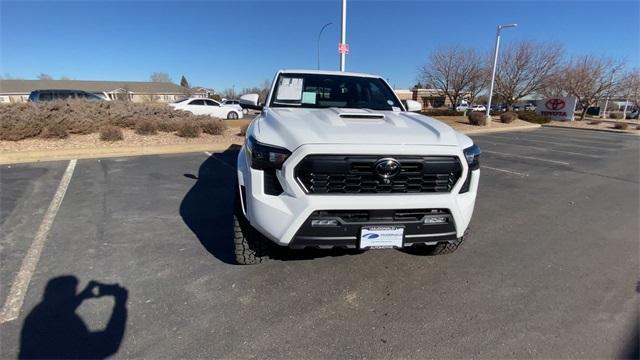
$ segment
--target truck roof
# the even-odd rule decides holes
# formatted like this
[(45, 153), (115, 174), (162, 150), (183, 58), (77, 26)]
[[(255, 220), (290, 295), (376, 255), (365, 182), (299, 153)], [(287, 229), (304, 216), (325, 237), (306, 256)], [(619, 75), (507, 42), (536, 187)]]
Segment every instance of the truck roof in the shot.
[(381, 76), (363, 73), (350, 72), (346, 72), (326, 70), (321, 70), (299, 69), (282, 69), (277, 72), (280, 73), (286, 73), (309, 74), (318, 74), (327, 75), (350, 76), (365, 77), (374, 78), (381, 78)]

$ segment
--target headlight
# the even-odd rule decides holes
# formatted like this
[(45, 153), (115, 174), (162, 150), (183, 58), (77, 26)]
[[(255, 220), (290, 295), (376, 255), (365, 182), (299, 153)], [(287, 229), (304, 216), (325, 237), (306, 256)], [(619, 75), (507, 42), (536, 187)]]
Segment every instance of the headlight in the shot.
[(479, 169), (479, 157), (481, 153), (480, 148), (476, 145), (474, 145), (463, 150), (464, 154), (469, 167), (469, 171)]
[(284, 148), (263, 144), (257, 141), (252, 137), (248, 137), (245, 144), (245, 150), (247, 151), (247, 155), (251, 161), (251, 167), (258, 170), (273, 169), (281, 169), (282, 165), (287, 158), (291, 155), (290, 151)]

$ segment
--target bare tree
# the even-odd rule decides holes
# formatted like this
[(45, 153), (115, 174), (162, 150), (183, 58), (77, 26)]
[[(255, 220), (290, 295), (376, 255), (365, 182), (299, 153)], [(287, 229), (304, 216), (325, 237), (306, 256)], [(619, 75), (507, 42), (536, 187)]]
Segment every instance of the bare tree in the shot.
[(627, 100), (631, 103), (636, 107), (640, 107), (640, 69), (636, 69), (626, 74), (622, 82), (621, 87), (621, 94), (623, 94)]
[(271, 87), (271, 81), (267, 79), (265, 79), (262, 84), (261, 86), (256, 86), (248, 88), (243, 88), (241, 92), (241, 94), (245, 94), (254, 93), (259, 95), (259, 103), (264, 104), (265, 102)]
[(237, 98), (237, 94), (235, 90), (235, 88), (227, 88), (220, 93), (221, 97), (227, 99), (235, 99)]
[(609, 58), (587, 55), (572, 59), (562, 70), (560, 74), (560, 83), (562, 88), (568, 95), (576, 97), (578, 103), (581, 107), (580, 121), (584, 119), (588, 108), (594, 105), (603, 98), (618, 93), (623, 76), (622, 72), (624, 68), (624, 63)]
[(73, 80), (69, 77), (64, 75), (60, 77), (60, 80)]
[(150, 75), (150, 80), (153, 82), (164, 82), (171, 83), (172, 81), (168, 74), (163, 72), (155, 72)]
[(42, 80), (51, 80), (54, 78), (48, 74), (44, 73), (40, 73), (37, 77), (37, 79)]
[(528, 41), (523, 41), (516, 44), (512, 44), (505, 47), (499, 58), (495, 81), (495, 94), (510, 106), (526, 96), (540, 92), (549, 82), (550, 77), (555, 76), (563, 58), (563, 48), (557, 44), (545, 44)]
[(436, 50), (430, 54), (429, 58), (426, 64), (421, 67), (419, 76), (425, 85), (429, 87), (441, 90), (448, 98), (454, 108), (462, 98), (467, 97), (471, 91), (475, 92), (474, 97), (481, 91), (483, 68), (482, 56), (475, 50), (471, 48), (451, 47)]

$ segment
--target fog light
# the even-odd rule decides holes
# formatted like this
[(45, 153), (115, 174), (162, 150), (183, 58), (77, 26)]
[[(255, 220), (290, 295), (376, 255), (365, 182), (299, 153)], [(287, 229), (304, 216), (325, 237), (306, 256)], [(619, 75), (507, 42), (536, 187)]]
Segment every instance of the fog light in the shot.
[(339, 225), (338, 220), (333, 219), (331, 220), (312, 220), (311, 222), (311, 226), (335, 226)]
[(424, 224), (438, 224), (447, 223), (447, 221), (448, 217), (444, 216), (429, 216), (424, 219)]

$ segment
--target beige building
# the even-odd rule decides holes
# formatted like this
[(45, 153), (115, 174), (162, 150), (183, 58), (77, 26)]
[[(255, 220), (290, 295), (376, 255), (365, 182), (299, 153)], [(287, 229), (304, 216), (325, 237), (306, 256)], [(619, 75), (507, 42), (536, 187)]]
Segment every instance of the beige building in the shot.
[(111, 100), (125, 100), (136, 102), (154, 101), (159, 102), (171, 102), (188, 96), (197, 97), (207, 97), (214, 92), (210, 89), (200, 88), (188, 89), (173, 83), (153, 82), (107, 81), (60, 80), (0, 80), (0, 103), (24, 102), (28, 100), (29, 94), (35, 90), (55, 89), (66, 90), (80, 90), (92, 93)]
[(394, 90), (397, 96), (402, 100), (414, 100), (422, 104), (424, 110), (429, 109), (438, 108), (451, 107), (451, 103), (448, 97), (444, 93), (443, 91), (436, 89), (427, 89), (421, 88), (419, 89), (414, 89), (406, 90), (398, 89)]

